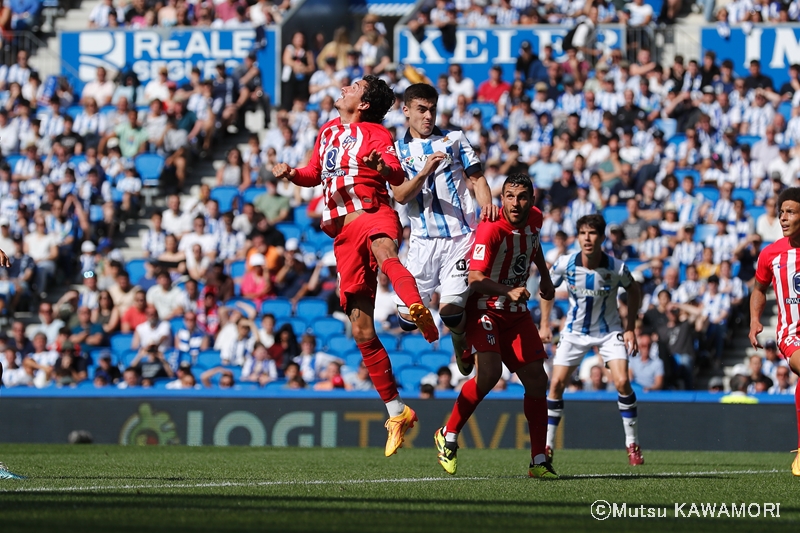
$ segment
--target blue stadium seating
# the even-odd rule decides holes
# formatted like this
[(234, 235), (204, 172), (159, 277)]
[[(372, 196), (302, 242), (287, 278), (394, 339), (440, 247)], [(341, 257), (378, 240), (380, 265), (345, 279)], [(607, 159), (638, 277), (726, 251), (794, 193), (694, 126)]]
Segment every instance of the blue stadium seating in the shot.
[(752, 189), (737, 188), (732, 191), (732, 197), (735, 201), (737, 199), (741, 199), (744, 201), (745, 207), (749, 208), (754, 204), (755, 200), (755, 193)]
[(220, 352), (216, 350), (207, 350), (199, 353), (193, 366), (207, 370), (221, 365)]
[(138, 350), (128, 348), (122, 351), (119, 355), (117, 359), (118, 363), (123, 369), (129, 367), (138, 354)]
[(686, 140), (686, 135), (682, 133), (678, 133), (680, 134), (676, 134), (669, 138), (668, 143), (668, 145), (679, 145)]
[(443, 366), (448, 366), (452, 357), (449, 353), (437, 351), (429, 351), (423, 353), (418, 357), (417, 362), (418, 365), (430, 368), (436, 371)]
[(779, 104), (777, 111), (784, 116), (787, 123), (791, 119), (792, 105), (792, 101), (787, 101)]
[(246, 266), (246, 261), (242, 260), (238, 260), (231, 263), (230, 270), (230, 275), (234, 280), (241, 277), (245, 274)]
[(70, 116), (73, 120), (80, 114), (84, 111), (83, 105), (77, 104), (76, 105), (72, 105), (67, 108), (65, 112), (68, 116)]
[(298, 338), (307, 332), (309, 327), (307, 322), (301, 318), (297, 317), (292, 317), (278, 321), (278, 328), (284, 324), (290, 324), (295, 334)]
[(704, 224), (698, 225), (695, 229), (694, 236), (693, 240), (696, 242), (705, 243), (707, 238), (716, 234), (717, 230), (716, 224)]
[(320, 298), (302, 298), (297, 304), (296, 315), (303, 318), (308, 321), (320, 317), (325, 317), (328, 313), (328, 305), (326, 301)]
[(415, 357), (412, 353), (401, 351), (390, 351), (389, 354), (389, 358), (392, 364), (393, 369), (401, 368), (415, 365)]
[(554, 306), (560, 309), (565, 315), (568, 313), (569, 309), (569, 301), (565, 299), (557, 299), (555, 300), (554, 301)]
[(133, 333), (120, 333), (112, 336), (110, 340), (111, 349), (114, 354), (118, 356), (122, 354), (126, 350), (130, 349), (133, 336)]
[(281, 297), (264, 301), (260, 310), (261, 314), (266, 314), (271, 313), (276, 318), (276, 322), (282, 319), (288, 318), (292, 316), (292, 304), (288, 299)]
[(747, 212), (753, 219), (754, 224), (761, 215), (766, 213), (766, 208), (762, 206), (751, 206), (747, 208)]
[(676, 169), (674, 174), (678, 181), (679, 187), (685, 176), (690, 176), (694, 179), (695, 186), (699, 186), (701, 183), (701, 176), (700, 172), (694, 169)]
[(158, 186), (158, 181), (161, 175), (164, 165), (164, 157), (154, 153), (145, 153), (137, 156), (134, 160), (135, 167), (141, 178), (143, 186)]
[(243, 192), (241, 196), (241, 200), (243, 204), (252, 203), (256, 197), (267, 192), (267, 188), (255, 187), (250, 187)]
[(363, 359), (361, 352), (356, 349), (348, 352), (343, 356), (346, 365), (354, 369), (359, 366)]
[(170, 325), (173, 336), (177, 334), (184, 326), (183, 317), (175, 317), (170, 320)]
[(427, 342), (421, 334), (408, 334), (401, 337), (399, 349), (418, 354), (424, 351), (429, 351), (431, 348), (431, 344)]
[(353, 339), (344, 335), (335, 335), (328, 338), (327, 343), (327, 347), (329, 352), (342, 356), (347, 353), (357, 349), (357, 345)]
[(276, 380), (267, 384), (263, 387), (263, 391), (273, 393), (277, 392), (282, 391), (286, 388), (287, 381), (284, 379), (280, 380)]
[(126, 263), (125, 268), (129, 275), (130, 281), (132, 285), (137, 285), (140, 280), (144, 277), (146, 273), (145, 266), (147, 259), (132, 259)]
[(420, 387), (420, 383), (421, 379), (430, 373), (430, 370), (426, 368), (416, 367), (410, 367), (401, 368), (397, 374), (398, 380), (405, 391), (418, 391)]
[(287, 240), (293, 238), (299, 241), (301, 238), (303, 233), (302, 229), (298, 226), (292, 223), (280, 223), (275, 226), (283, 235)]
[(673, 119), (657, 119), (653, 122), (653, 126), (657, 129), (661, 130), (664, 134), (664, 138), (668, 141), (676, 134), (677, 130), (677, 120)]
[(698, 187), (695, 189), (695, 193), (703, 196), (707, 200), (713, 203), (719, 200), (720, 195), (719, 190), (713, 187)]
[(396, 350), (398, 346), (398, 337), (390, 333), (382, 332), (377, 334), (379, 339), (386, 350), (391, 353), (391, 351)]
[(627, 220), (628, 216), (628, 212), (626, 206), (622, 205), (615, 206), (611, 206), (604, 208), (602, 213), (607, 225), (616, 224), (621, 224)]
[(445, 336), (440, 338), (438, 342), (438, 351), (442, 351), (450, 353), (454, 352), (453, 351), (453, 346), (452, 339), (450, 335)]
[(308, 215), (307, 211), (309, 207), (305, 204), (298, 206), (293, 209), (293, 222), (299, 226), (304, 229), (312, 226), (312, 219)]
[(318, 249), (324, 245), (328, 245), (333, 243), (333, 239), (329, 236), (323, 232), (312, 227), (308, 227), (304, 233), (304, 238), (307, 243), (312, 244)]
[(222, 213), (228, 212), (234, 209), (235, 203), (238, 199), (239, 195), (239, 191), (237, 187), (231, 186), (219, 186), (211, 189), (210, 197), (218, 202), (219, 206), (219, 211)]
[(746, 144), (751, 146), (755, 143), (761, 140), (761, 137), (754, 135), (739, 135), (737, 138), (737, 143), (741, 145)]
[(5, 161), (9, 166), (10, 170), (13, 172), (16, 165), (19, 161), (25, 158), (25, 156), (20, 154), (10, 154), (5, 157)]
[(308, 321), (313, 332), (318, 337), (326, 338), (336, 335), (342, 335), (345, 331), (345, 325), (341, 321), (331, 317), (320, 317)]

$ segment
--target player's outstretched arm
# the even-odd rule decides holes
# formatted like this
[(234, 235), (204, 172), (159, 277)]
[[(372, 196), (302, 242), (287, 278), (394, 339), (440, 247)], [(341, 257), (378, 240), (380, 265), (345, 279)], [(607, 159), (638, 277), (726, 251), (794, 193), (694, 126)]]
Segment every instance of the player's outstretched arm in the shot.
[(429, 176), (434, 173), (439, 164), (445, 159), (446, 155), (442, 152), (438, 151), (428, 157), (422, 170), (416, 175), (405, 181), (399, 185), (392, 185), (393, 194), (396, 201), (404, 205), (416, 197), (420, 192)]
[(761, 316), (764, 310), (766, 302), (766, 292), (769, 286), (763, 284), (756, 279), (754, 285), (750, 301), (750, 311), (751, 317), (749, 337), (750, 342), (753, 348), (758, 349), (763, 347), (758, 340), (758, 335), (764, 330), (761, 320)]
[(478, 173), (469, 177), (472, 182), (476, 200), (481, 210), (481, 220), (485, 220), (494, 221), (498, 219), (499, 215), (499, 207), (493, 203), (491, 190), (485, 177), (482, 173)]
[[(401, 186), (405, 181), (405, 174), (397, 159), (392, 156), (388, 162), (377, 150), (373, 149), (368, 155), (363, 157), (362, 161), (365, 166), (377, 172), (387, 180), (391, 186)], [(393, 144), (389, 147), (393, 150)]]

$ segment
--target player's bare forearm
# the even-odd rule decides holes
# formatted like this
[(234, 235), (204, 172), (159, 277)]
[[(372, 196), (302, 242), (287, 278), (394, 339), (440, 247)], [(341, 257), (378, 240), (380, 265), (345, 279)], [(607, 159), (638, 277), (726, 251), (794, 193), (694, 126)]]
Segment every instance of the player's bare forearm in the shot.
[(416, 197), (421, 191), (424, 185), (428, 175), (421, 172), (419, 174), (397, 186), (392, 185), (392, 189), (394, 198), (400, 204), (404, 205)]
[(485, 177), (483, 174), (476, 174), (469, 177), (472, 182), (475, 197), (482, 211), (482, 218), (492, 221), (496, 220), (498, 216), (498, 209), (494, 205), (491, 190)]
[(538, 247), (537, 251), (534, 257), (534, 262), (540, 274), (540, 281), (539, 288), (541, 300), (553, 300), (555, 294), (555, 290), (541, 247)]
[(756, 280), (754, 284), (753, 290), (750, 301), (751, 329), (755, 323), (756, 324), (760, 325), (760, 320), (766, 304), (766, 293), (767, 287)]
[(468, 278), (470, 288), (476, 292), (490, 296), (508, 296), (511, 291), (515, 287), (508, 287), (489, 278), (479, 271), (471, 270)]
[(627, 294), (628, 318), (626, 321), (626, 331), (634, 331), (636, 322), (642, 299), (641, 288), (638, 282), (634, 281), (626, 290)]
[(550, 319), (554, 305), (554, 299), (546, 300), (542, 299), (540, 302), (540, 313), (541, 311), (540, 329), (551, 328), (551, 324)]

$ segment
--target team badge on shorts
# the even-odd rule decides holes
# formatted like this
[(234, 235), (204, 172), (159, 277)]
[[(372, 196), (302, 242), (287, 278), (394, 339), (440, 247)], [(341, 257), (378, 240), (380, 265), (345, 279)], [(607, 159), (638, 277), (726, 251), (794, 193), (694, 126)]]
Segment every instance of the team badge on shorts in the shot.
[(467, 267), (466, 260), (462, 259), (456, 262), (456, 270), (461, 271), (466, 271)]

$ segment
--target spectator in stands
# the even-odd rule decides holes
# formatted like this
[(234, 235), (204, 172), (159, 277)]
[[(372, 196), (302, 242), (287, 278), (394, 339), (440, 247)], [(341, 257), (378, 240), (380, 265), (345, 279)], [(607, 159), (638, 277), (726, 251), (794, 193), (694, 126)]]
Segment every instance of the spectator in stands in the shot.
[[(120, 309), (115, 305), (111, 295), (108, 290), (100, 291), (98, 302), (98, 307), (92, 313), (91, 319), (93, 323), (99, 324), (103, 329), (104, 333), (108, 336), (114, 334), (120, 329), (121, 315)], [(133, 290), (130, 295), (133, 296)]]
[(232, 148), (227, 152), (225, 164), (217, 169), (217, 186), (225, 186), (238, 187), (242, 192), (251, 186), (251, 170), (247, 162), (243, 160), (241, 152), (238, 148)]
[(141, 371), (137, 368), (132, 366), (125, 369), (122, 376), (122, 381), (117, 384), (117, 388), (120, 389), (136, 388), (141, 386)]
[(155, 306), (148, 304), (145, 311), (146, 321), (138, 325), (135, 329), (131, 344), (131, 349), (138, 350), (140, 357), (153, 348), (161, 357), (166, 351), (171, 349), (171, 341), (172, 335), (170, 325), (168, 321), (160, 319), (158, 310)]
[(157, 285), (148, 290), (147, 295), (147, 301), (148, 305), (152, 305), (158, 312), (158, 316), (164, 320), (183, 315), (183, 311), (186, 300), (186, 295), (184, 291), (178, 287), (172, 285), (172, 281), (169, 274), (166, 270), (161, 270), (157, 276)]
[(134, 109), (130, 109), (127, 115), (128, 121), (124, 123), (120, 123), (115, 129), (104, 136), (99, 145), (98, 151), (102, 153), (111, 139), (116, 138), (116, 144), (119, 148), (122, 156), (126, 158), (133, 158), (140, 153), (145, 151), (148, 138), (148, 133), (141, 125), (138, 118), (138, 112)]
[[(232, 342), (223, 343), (220, 354), (222, 363), (228, 365), (242, 366), (248, 357), (252, 355), (258, 338), (258, 330), (254, 323), (250, 319), (242, 317), (238, 313), (232, 316), (235, 320), (231, 320), (235, 326), (235, 334)], [(221, 333), (218, 338), (218, 342), (223, 337)], [(239, 319), (235, 319), (238, 314)]]
[(92, 99), (101, 107), (111, 104), (112, 98), (116, 89), (116, 84), (111, 80), (107, 79), (107, 72), (105, 68), (101, 66), (96, 69), (96, 79), (86, 84), (83, 89), (82, 93), (82, 97), (85, 106), (88, 99)]
[(777, 199), (773, 197), (765, 200), (764, 204), (765, 212), (759, 216), (756, 222), (756, 232), (765, 242), (773, 242), (782, 238), (783, 236), (777, 211)]
[(216, 375), (220, 375), (218, 385), (220, 389), (232, 389), (235, 385), (235, 379), (232, 371), (223, 367), (216, 367), (206, 371), (201, 374), (201, 383), (206, 388), (212, 388), (212, 384), (211, 379)]
[(747, 388), (748, 394), (765, 393), (774, 385), (773, 380), (763, 373), (762, 359), (758, 354), (752, 354), (749, 359), (749, 380)]
[(488, 102), (496, 104), (500, 101), (501, 97), (511, 89), (511, 85), (502, 79), (502, 67), (495, 65), (489, 69), (489, 79), (480, 84), (477, 91), (477, 100), (480, 102)]
[(706, 342), (712, 362), (718, 367), (721, 365), (721, 359), (725, 341), (727, 334), (727, 322), (730, 311), (730, 297), (719, 292), (719, 277), (713, 274), (708, 280), (707, 285), (707, 289), (702, 297), (703, 316), (709, 320), (706, 338)]
[(587, 392), (603, 392), (608, 390), (609, 384), (606, 379), (603, 367), (599, 365), (595, 365), (591, 367), (590, 372), (589, 379), (583, 383), (583, 390)]
[(347, 380), (345, 380), (341, 373), (342, 362), (338, 361), (330, 361), (324, 370), (319, 373), (320, 380), (315, 383), (314, 390), (320, 391), (341, 390), (351, 390), (350, 385)]
[(185, 361), (190, 362), (194, 362), (201, 351), (207, 350), (209, 346), (209, 338), (202, 329), (198, 327), (196, 313), (188, 310), (183, 316), (183, 324), (176, 334), (174, 340), (174, 346), (176, 353), (178, 363)]
[(94, 372), (95, 379), (102, 376), (105, 380), (105, 384), (116, 385), (120, 382), (122, 375), (118, 367), (112, 364), (112, 358), (110, 353), (104, 352), (100, 357), (98, 361), (98, 365)]
[(244, 382), (255, 382), (262, 386), (278, 379), (278, 370), (275, 362), (271, 357), (266, 347), (259, 342), (255, 342), (253, 349), (252, 354), (247, 355), (242, 369), (241, 380)]
[(56, 261), (59, 256), (57, 236), (47, 232), (45, 221), (43, 215), (38, 215), (34, 218), (35, 230), (27, 235), (24, 240), (24, 254), (30, 257), (34, 262), (36, 266), (36, 284), (37, 290), (41, 299), (47, 299), (48, 281), (55, 275), (56, 269)]
[(795, 393), (796, 383), (792, 383), (790, 369), (782, 366), (777, 368), (775, 374), (775, 378), (773, 386), (768, 389), (768, 393), (774, 395), (790, 395)]
[(637, 337), (639, 356), (630, 359), (629, 371), (631, 383), (641, 386), (644, 392), (649, 392), (655, 390), (661, 390), (663, 386), (664, 370), (664, 365), (660, 358), (651, 356), (652, 337), (648, 335), (641, 334)]
[(283, 100), (285, 109), (290, 109), (292, 104), (295, 99), (307, 101), (309, 96), (309, 78), (315, 69), (313, 55), (307, 47), (305, 34), (298, 31), (293, 34), (291, 43), (286, 46), (283, 52), (282, 59), (283, 69), (281, 75)]
[(122, 314), (121, 325), (121, 331), (124, 333), (130, 333), (136, 330), (139, 325), (147, 320), (147, 314), (146, 291), (136, 288), (134, 291), (133, 304)]
[(241, 283), (241, 292), (243, 297), (251, 299), (259, 309), (264, 301), (269, 298), (275, 296), (275, 289), (269, 275), (265, 270), (266, 262), (263, 254), (255, 254), (250, 256), (249, 261), (250, 268), (245, 274)]
[(463, 95), (468, 103), (472, 101), (475, 95), (475, 85), (472, 79), (463, 76), (463, 70), (460, 64), (451, 64), (448, 70), (448, 86), (450, 93), (456, 97)]
[(77, 311), (78, 323), (72, 330), (72, 334), (69, 340), (76, 345), (80, 345), (85, 348), (95, 348), (108, 345), (108, 339), (101, 323), (92, 322), (90, 309), (86, 307), (79, 307)]
[[(164, 378), (172, 378), (174, 373), (163, 353), (155, 343), (141, 349), (131, 362), (131, 366), (137, 368), (142, 379), (154, 380)], [(167, 325), (167, 330), (169, 326), (167, 322), (161, 322)], [(137, 328), (137, 333), (139, 332), (139, 328)], [(133, 339), (136, 340), (136, 335)]]

